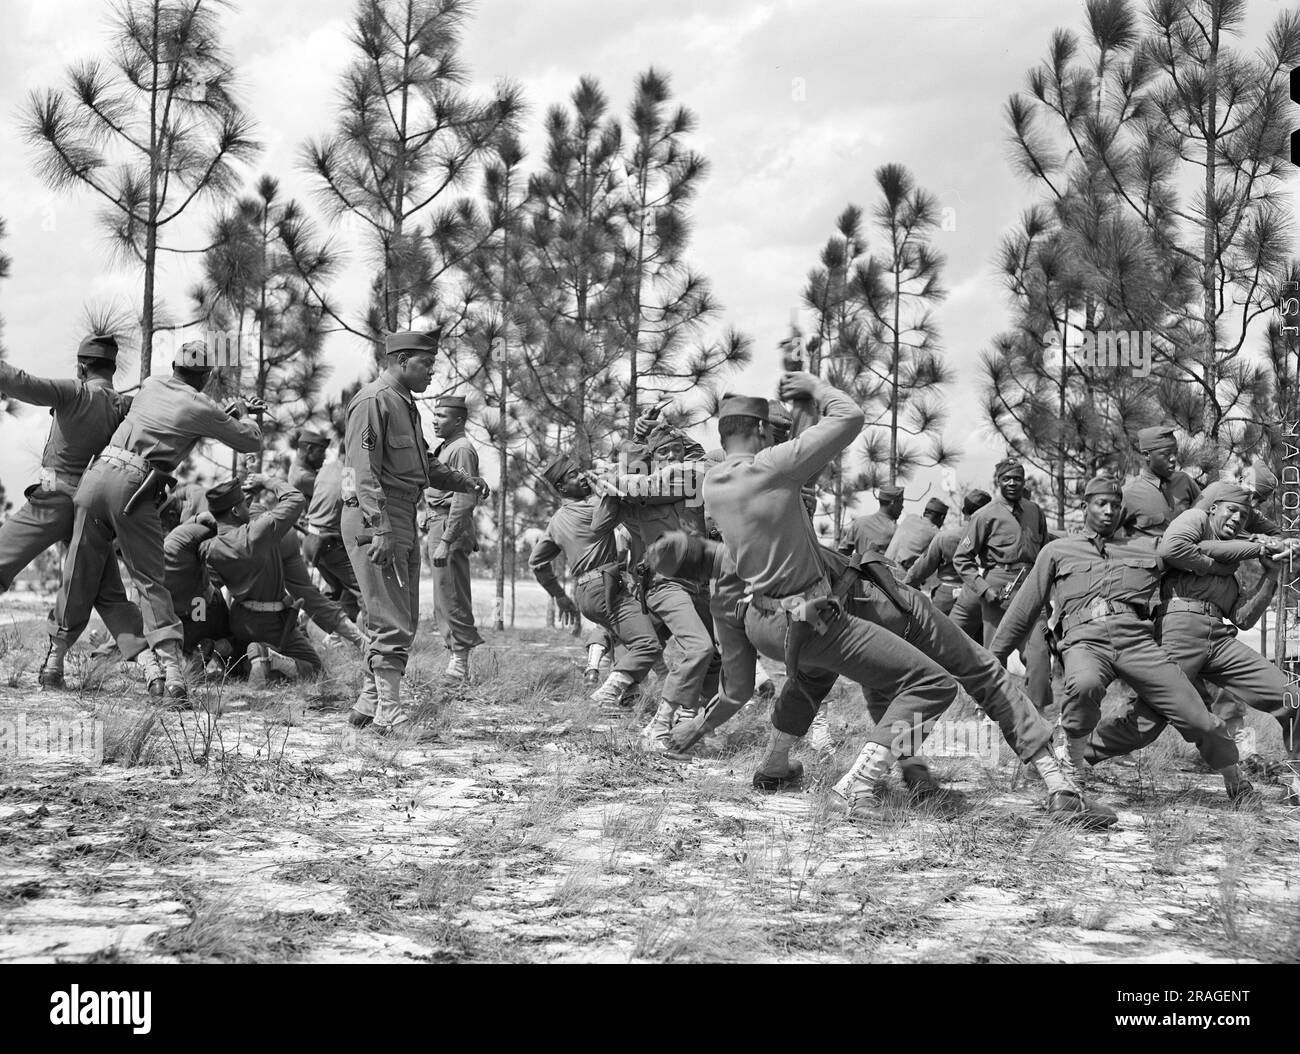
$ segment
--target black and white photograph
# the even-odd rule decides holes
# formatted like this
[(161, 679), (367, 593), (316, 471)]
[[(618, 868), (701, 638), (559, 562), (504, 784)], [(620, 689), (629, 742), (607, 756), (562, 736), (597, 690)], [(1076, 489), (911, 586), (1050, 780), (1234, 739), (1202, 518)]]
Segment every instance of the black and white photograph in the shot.
[[(1027, 975), (1028, 991), (1088, 1009), (1092, 1037), (1192, 1032), (1238, 1042), (1294, 1018), (1237, 965), (1300, 963), (1300, 6), (1267, 0), (10, 0), (0, 17), (0, 964), (54, 965), (5, 1006), (42, 1026), (168, 1037), (195, 1028), (181, 964), (983, 964), (1141, 967)], [(990, 974), (966, 972), (933, 1028), (959, 1028), (961, 999), (1007, 999)], [(733, 1000), (681, 994), (656, 1011), (669, 1022), (712, 1018)], [(384, 982), (353, 972), (341, 1007), (384, 998)], [(1070, 1021), (1036, 1002), (1054, 1034)], [(936, 985), (890, 970), (888, 985)]]

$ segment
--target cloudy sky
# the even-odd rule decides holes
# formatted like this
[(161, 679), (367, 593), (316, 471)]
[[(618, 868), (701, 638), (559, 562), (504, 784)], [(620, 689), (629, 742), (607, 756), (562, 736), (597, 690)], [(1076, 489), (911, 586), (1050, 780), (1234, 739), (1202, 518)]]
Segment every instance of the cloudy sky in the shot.
[[(975, 359), (1008, 320), (1007, 301), (991, 262), (999, 239), (1033, 198), (1008, 164), (1002, 113), (1005, 100), (1042, 56), (1055, 27), (1083, 28), (1083, 0), (722, 0), (698, 1), (479, 0), (462, 52), (478, 84), (509, 77), (522, 85), (531, 109), (527, 141), (536, 157), (546, 107), (564, 100), (582, 74), (597, 76), (620, 112), (626, 107), (636, 73), (652, 64), (670, 75), (675, 96), (699, 115), (697, 146), (713, 166), (696, 204), (692, 263), (711, 278), (727, 323), (753, 336), (757, 361), (729, 386), (769, 395), (777, 373), (775, 343), (784, 336), (807, 272), (845, 203), (872, 204), (872, 171), (885, 162), (901, 162), (951, 210), (955, 229), (936, 234), (950, 295), (938, 314), (947, 353), (958, 372), (948, 436), (967, 452), (958, 473), (982, 485), (1003, 449), (985, 434), (977, 412)], [(54, 196), (35, 178), (18, 127), (26, 93), (60, 83), (67, 63), (103, 52), (110, 6), (101, 0), (7, 0), (0, 46), (0, 212), (8, 221), (12, 277), (0, 285), (0, 305), (10, 362), (44, 375), (71, 375), (84, 305), (135, 300), (133, 276), (113, 270), (91, 199), (83, 193)], [(248, 175), (273, 172), (291, 194), (310, 200), (310, 183), (294, 168), (299, 143), (332, 127), (334, 90), (352, 56), (346, 35), (353, 0), (245, 0), (223, 17), (223, 38), (239, 72), (241, 95), (258, 120), (265, 153)], [(0, 478), (13, 498), (34, 478), (47, 421), (33, 412), (0, 424)], [(336, 387), (365, 371), (367, 357), (349, 337), (339, 335), (328, 346)], [(159, 287), (178, 315), (195, 274), (193, 257), (173, 257)], [(1246, 46), (1255, 47), (1282, 6), (1280, 0), (1251, 0)], [(365, 301), (366, 266), (357, 258), (336, 287), (342, 302), (359, 309)], [(936, 482), (924, 473), (908, 490), (911, 500)]]

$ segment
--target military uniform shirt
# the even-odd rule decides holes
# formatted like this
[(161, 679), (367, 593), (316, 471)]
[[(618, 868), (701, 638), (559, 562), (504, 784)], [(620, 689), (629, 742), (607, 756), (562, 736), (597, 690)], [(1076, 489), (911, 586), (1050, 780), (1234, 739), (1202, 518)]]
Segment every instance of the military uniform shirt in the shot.
[(200, 551), (215, 578), (229, 589), (234, 599), (262, 602), (284, 601), (286, 595), (282, 560), (279, 551), (280, 541), (293, 526), (305, 506), (305, 498), (298, 490), (281, 481), (269, 481), (266, 486), (276, 498), (276, 504), (268, 511), (257, 514), (246, 524), (219, 523), (217, 537), (201, 544)]
[(314, 495), (314, 490), (318, 477), (318, 471), (296, 461), (291, 465), (288, 475), (288, 483), (303, 494), (309, 505)]
[(5, 363), (0, 363), (0, 389), (5, 395), (26, 403), (50, 407), (53, 419), (41, 459), (42, 477), (39, 487), (72, 495), (89, 462), (100, 453), (129, 410), (132, 399), (115, 391), (107, 378), (94, 377), (88, 381), (38, 378)]
[(316, 475), (311, 496), (305, 517), (308, 525), (324, 534), (341, 534), (341, 519), (343, 504), (341, 490), (342, 460), (335, 460), (324, 465)]
[(1122, 527), (1134, 533), (1158, 539), (1176, 516), (1193, 506), (1200, 496), (1200, 487), (1183, 471), (1174, 471), (1169, 480), (1163, 481), (1148, 469), (1144, 470), (1124, 487), (1120, 522)]
[(755, 453), (736, 453), (708, 471), (703, 486), (706, 514), (715, 522), (740, 574), (754, 593), (777, 597), (801, 594), (825, 578), (821, 547), (803, 503), (801, 488), (815, 477), (862, 431), (864, 412), (847, 396), (837, 391), (821, 388), (823, 418), (793, 439)]
[(342, 489), (344, 501), (355, 500), (360, 508), (364, 527), (375, 535), (388, 534), (393, 530), (388, 511), (389, 498), (413, 504), (427, 486), (473, 489), (466, 478), (432, 458), (411, 393), (384, 374), (378, 378), (361, 388), (348, 405)]
[(165, 585), (172, 598), (174, 609), (179, 617), (193, 618), (192, 603), (196, 597), (210, 598), (212, 591), (206, 569), (199, 552), (200, 544), (213, 536), (210, 527), (189, 520), (180, 524), (167, 534), (164, 544)]
[(1027, 499), (1022, 498), (1015, 509), (1000, 495), (973, 514), (953, 555), (953, 564), (967, 587), (980, 597), (986, 597), (992, 589), (982, 573), (993, 567), (1013, 567), (1018, 564), (1033, 564), (1049, 535), (1045, 515), (1039, 506)]
[(145, 380), (126, 417), (108, 443), (134, 453), (165, 472), (171, 473), (201, 441), (211, 438), (220, 441), (239, 453), (255, 453), (261, 446), (261, 430), (251, 418), (234, 419), (211, 399), (174, 376), (166, 378), (154, 376)]
[(898, 523), (896, 532), (885, 551), (885, 556), (906, 569), (925, 552), (929, 544), (939, 532), (939, 528), (931, 521), (921, 516), (907, 516)]
[(1143, 541), (1105, 539), (1093, 532), (1086, 532), (1051, 541), (1042, 549), (1029, 576), (1010, 604), (989, 647), (994, 654), (1008, 654), (1027, 637), (1049, 596), (1062, 620), (1087, 608), (1098, 599), (1135, 606), (1137, 617), (1143, 618), (1153, 607), (1160, 581), (1161, 561)]
[[(430, 511), (437, 517), (446, 517), (441, 539), (452, 550), (473, 551), (476, 547), (475, 510), (477, 503), (475, 495), (432, 487), (425, 492)], [(465, 433), (461, 432), (441, 442), (434, 456), (444, 464), (471, 477), (479, 476), (479, 459), (476, 449)]]
[(840, 548), (860, 554), (870, 552), (886, 553), (894, 537), (898, 526), (897, 522), (886, 515), (883, 511), (877, 510), (876, 512), (857, 518), (852, 523), (847, 537)]
[(1161, 590), (1162, 600), (1176, 597), (1207, 602), (1215, 605), (1226, 615), (1231, 615), (1239, 597), (1239, 585), (1232, 571), (1238, 562), (1258, 558), (1264, 554), (1264, 546), (1259, 542), (1216, 539), (1210, 523), (1209, 511), (1194, 508), (1179, 515), (1168, 527), (1157, 550), (1167, 567)]
[(604, 565), (616, 562), (618, 555), (615, 531), (619, 518), (619, 499), (615, 497), (600, 497), (593, 495), (579, 501), (564, 501), (547, 524), (544, 536), (535, 544), (528, 565), (544, 588), (557, 581), (551, 566), (552, 562), (561, 552), (565, 555), (570, 573), (576, 576)]
[(910, 567), (905, 578), (905, 585), (920, 586), (932, 576), (937, 574), (939, 581), (947, 585), (957, 586), (962, 584), (962, 579), (951, 561), (965, 530), (964, 525), (942, 529), (932, 538), (925, 551)]

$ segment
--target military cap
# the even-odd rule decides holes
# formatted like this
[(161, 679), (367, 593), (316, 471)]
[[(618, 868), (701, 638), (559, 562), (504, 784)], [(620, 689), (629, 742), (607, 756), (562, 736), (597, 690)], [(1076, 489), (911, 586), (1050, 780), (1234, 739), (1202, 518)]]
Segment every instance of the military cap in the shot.
[(304, 444), (313, 444), (323, 446), (328, 446), (329, 442), (328, 438), (322, 434), (310, 429), (301, 429), (296, 433), (295, 446), (301, 446)]
[(429, 332), (420, 332), (406, 331), (387, 334), (384, 339), (384, 348), (385, 354), (425, 352), (434, 354), (438, 348), (440, 331), (436, 330)]
[(1229, 502), (1249, 508), (1252, 504), (1250, 491), (1243, 486), (1235, 484), (1225, 484), (1213, 503)]
[(466, 400), (464, 396), (450, 394), (446, 394), (438, 397), (435, 403), (435, 407), (445, 407), (466, 410), (467, 406)]
[(983, 490), (975, 489), (967, 493), (963, 500), (962, 510), (963, 514), (968, 516), (986, 505), (992, 500), (990, 495)]
[(944, 502), (937, 498), (930, 498), (927, 502), (924, 508), (925, 513), (937, 513), (945, 516), (949, 510), (949, 506)]
[(1278, 479), (1268, 467), (1261, 462), (1257, 462), (1244, 470), (1241, 477), (1241, 484), (1256, 495), (1265, 498), (1270, 496), (1276, 491), (1278, 484)]
[(563, 482), (565, 478), (571, 471), (580, 467), (576, 461), (567, 455), (561, 454), (554, 457), (543, 469), (540, 475), (552, 486), (558, 488)]
[(760, 398), (740, 395), (730, 394), (723, 397), (720, 403), (717, 417), (722, 418), (737, 416), (751, 417), (765, 421), (769, 420), (770, 414), (768, 400)]
[(231, 478), (215, 485), (207, 490), (205, 494), (209, 510), (215, 514), (226, 512), (238, 505), (244, 500), (244, 495), (241, 482), (238, 478)]
[(1139, 430), (1137, 443), (1139, 451), (1145, 452), (1176, 447), (1174, 429), (1170, 426), (1153, 426)]
[(878, 500), (883, 503), (895, 501), (904, 497), (904, 492), (903, 488), (893, 485), (886, 485), (880, 487), (877, 492)]
[(210, 356), (207, 342), (201, 338), (183, 343), (175, 352), (173, 356), (173, 366), (194, 370), (207, 370), (212, 369), (214, 364)]
[(1008, 457), (996, 463), (994, 470), (994, 479), (997, 480), (1006, 474), (1017, 474), (1023, 478), (1026, 474), (1022, 463), (1017, 457)]
[(81, 341), (77, 354), (78, 358), (90, 358), (115, 362), (118, 354), (118, 345), (116, 339), (111, 335), (90, 335)]
[(1085, 486), (1083, 496), (1088, 499), (1098, 496), (1105, 496), (1122, 497), (1122, 488), (1119, 480), (1109, 476), (1099, 475), (1089, 480)]

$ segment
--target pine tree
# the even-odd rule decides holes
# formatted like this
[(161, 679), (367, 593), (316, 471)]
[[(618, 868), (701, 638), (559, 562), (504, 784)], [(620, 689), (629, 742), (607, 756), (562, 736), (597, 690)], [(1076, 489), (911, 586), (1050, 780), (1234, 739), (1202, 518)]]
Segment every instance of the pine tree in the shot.
[(149, 377), (155, 324), (158, 253), (188, 251), (166, 240), (183, 214), (199, 199), (223, 197), (237, 187), (236, 163), (251, 160), (260, 148), (252, 137), (252, 123), (230, 92), (234, 71), (219, 44), (217, 12), (224, 5), (192, 0), (124, 0), (114, 8), (112, 54), (108, 60), (91, 60), (68, 67), (68, 89), (30, 93), (24, 113), (24, 135), (36, 152), (36, 171), (51, 188), (62, 191), (83, 184), (105, 204), (100, 216), (121, 258), (141, 265), (144, 282), (140, 324), (140, 379)]
[(338, 126), (334, 132), (304, 146), (303, 165), (316, 179), (321, 201), (333, 217), (353, 217), (362, 225), (365, 242), (378, 264), (365, 321), (348, 322), (314, 282), (308, 288), (337, 325), (372, 344), (378, 361), (383, 333), (432, 323), (439, 307), (439, 282), (460, 260), (436, 258), (437, 233), (419, 217), (463, 185), (500, 135), (514, 125), (520, 106), (518, 89), (502, 83), (488, 100), (477, 99), (466, 87), (469, 76), (458, 55), (462, 29), (471, 6), (464, 0), (360, 0), (350, 38), (360, 54), (346, 74), (340, 94)]

